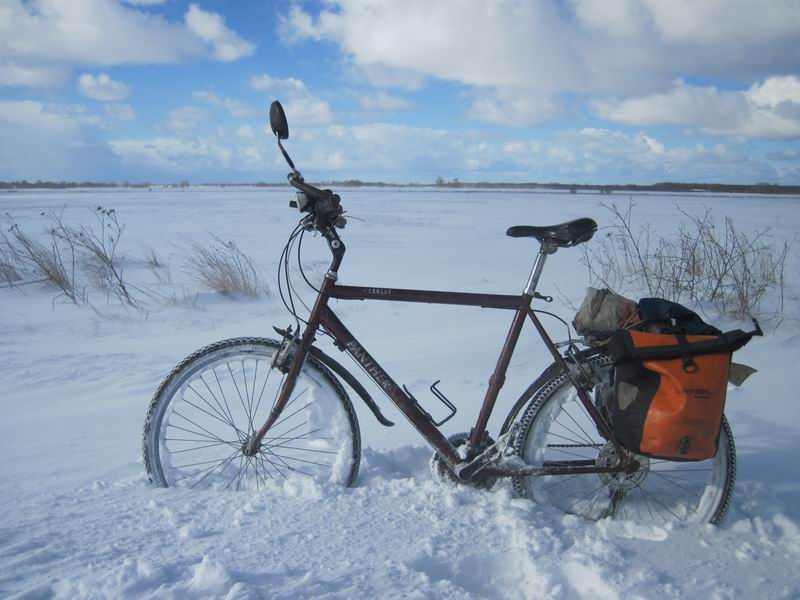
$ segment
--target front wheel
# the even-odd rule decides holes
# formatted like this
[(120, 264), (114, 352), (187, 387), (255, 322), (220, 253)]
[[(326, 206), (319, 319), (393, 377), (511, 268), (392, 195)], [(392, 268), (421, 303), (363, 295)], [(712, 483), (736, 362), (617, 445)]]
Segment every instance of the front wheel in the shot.
[(143, 433), (143, 450), (145, 466), (149, 480), (159, 486), (204, 489), (256, 490), (270, 482), (292, 476), (309, 477), (319, 481), (352, 485), (357, 475), (360, 459), (360, 433), (354, 409), (345, 391), (332, 373), (312, 356), (308, 356), (298, 376), (292, 396), (276, 422), (264, 438), (258, 453), (250, 458), (243, 451), (249, 440), (266, 420), (285, 379), (285, 375), (271, 366), (272, 358), (281, 344), (275, 340), (259, 338), (236, 338), (212, 344), (189, 356), (172, 371), (160, 386), (150, 404)]
[[(550, 505), (562, 511), (594, 520), (609, 517), (656, 523), (676, 521), (718, 524), (723, 518), (730, 504), (735, 481), (736, 458), (732, 434), (727, 420), (723, 417), (717, 455), (711, 459), (693, 462), (663, 460), (632, 454), (641, 466), (635, 473), (593, 473), (573, 475), (523, 476), (512, 478), (515, 491), (540, 503)], [(598, 466), (613, 464), (616, 459), (613, 446), (601, 436), (577, 395), (575, 388), (562, 373), (547, 382), (531, 395), (529, 404), (522, 417), (514, 451), (528, 464), (538, 466), (550, 461), (593, 460)], [(587, 359), (606, 374), (611, 368), (609, 356), (598, 355)]]

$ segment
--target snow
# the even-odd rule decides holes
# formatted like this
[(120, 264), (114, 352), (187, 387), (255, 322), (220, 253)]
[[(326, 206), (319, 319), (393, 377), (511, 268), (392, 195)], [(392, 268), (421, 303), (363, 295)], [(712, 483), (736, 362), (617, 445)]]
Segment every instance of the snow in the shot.
[[(146, 313), (124, 308), (88, 287), (92, 308), (71, 306), (42, 285), (0, 290), (0, 482), (0, 596), (12, 598), (624, 598), (800, 598), (800, 470), (800, 407), (793, 392), (800, 350), (798, 250), (792, 250), (785, 321), (765, 323), (768, 333), (737, 353), (736, 359), (760, 370), (742, 388), (729, 390), (727, 409), (738, 452), (737, 486), (731, 511), (722, 525), (648, 525), (626, 521), (588, 522), (513, 496), (508, 484), (487, 492), (433, 482), (428, 470), (429, 448), (373, 384), (366, 385), (395, 427), (383, 428), (353, 393), (364, 446), (360, 473), (354, 489), (294, 477), (249, 493), (155, 488), (147, 483), (141, 458), (141, 430), (149, 400), (163, 378), (184, 357), (207, 343), (238, 336), (274, 337), (271, 327), (290, 324), (270, 275), (271, 298), (233, 301), (198, 287), (180, 260), (190, 239), (209, 240), (208, 232), (235, 242), (271, 275), (298, 214), (288, 208), (289, 190), (191, 189), (171, 191), (32, 192), (0, 195), (0, 206), (28, 233), (42, 233), (44, 211), (63, 210), (67, 223), (91, 222), (90, 207), (114, 208), (126, 229), (120, 243), (126, 278), (159, 294), (198, 295), (195, 303), (161, 306), (152, 301)], [(549, 224), (589, 215), (604, 226), (610, 219), (598, 196), (455, 190), (339, 190), (352, 218), (342, 236), (349, 249), (339, 279), (344, 284), (519, 294), (532, 265), (536, 242), (506, 238), (504, 229), (515, 224)], [(332, 308), (399, 384), (404, 382), (437, 418), (441, 409), (425, 389), (435, 380), (460, 411), (443, 429), (447, 435), (470, 429), (511, 319), (508, 312), (459, 307), (337, 301)], [(792, 239), (800, 228), (800, 199), (794, 197), (636, 196), (635, 217), (665, 234), (677, 228), (680, 208), (730, 217), (748, 231), (771, 226), (773, 236)], [(526, 326), (489, 427), (494, 435), (516, 398), (550, 361), (531, 327)], [(548, 261), (539, 289), (558, 298), (549, 308), (568, 320), (573, 311), (558, 301), (563, 297), (578, 305), (588, 281), (578, 248), (559, 252)], [(327, 251), (319, 239), (306, 239), (303, 248), (309, 270), (319, 276), (327, 269)], [(151, 246), (170, 269), (170, 280), (160, 281), (146, 265), (145, 252)], [(547, 321), (554, 338), (564, 338), (563, 325)], [(709, 315), (723, 329), (745, 325)], [(341, 359), (337, 350), (320, 341), (324, 350)]]

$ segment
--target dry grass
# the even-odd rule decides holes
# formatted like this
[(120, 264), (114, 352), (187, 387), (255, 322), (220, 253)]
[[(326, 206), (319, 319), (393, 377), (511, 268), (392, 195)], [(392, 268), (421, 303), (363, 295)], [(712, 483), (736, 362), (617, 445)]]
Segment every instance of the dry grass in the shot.
[(114, 210), (98, 207), (92, 210), (96, 221), (91, 226), (81, 225), (77, 228), (67, 225), (63, 219), (63, 212), (41, 213), (47, 222), (47, 243), (42, 243), (26, 233), (9, 216), (10, 228), (2, 239), (4, 250), (0, 258), (4, 263), (6, 254), (16, 260), (11, 265), (19, 264), (31, 271), (38, 277), (58, 288), (65, 297), (76, 304), (87, 304), (86, 286), (78, 282), (78, 265), (89, 284), (106, 292), (108, 298), (113, 296), (126, 306), (139, 307), (137, 302), (131, 295), (128, 284), (123, 277), (123, 271), (117, 250), (125, 226), (119, 223)]
[[(69, 226), (63, 221), (63, 212), (41, 213), (47, 222), (46, 237), (42, 242), (29, 235), (8, 215), (8, 226), (0, 234), (0, 281), (11, 283), (33, 276), (37, 279), (28, 283), (45, 282), (58, 288), (63, 296), (76, 304), (88, 304), (87, 287), (103, 290), (108, 298), (115, 298), (124, 306), (143, 310), (150, 301), (165, 305), (180, 305), (189, 308), (197, 308), (198, 293), (183, 289), (181, 294), (160, 292), (135, 285), (126, 280), (118, 246), (126, 227), (119, 221), (115, 211), (98, 206), (92, 210), (94, 223)], [(227, 296), (258, 297), (269, 293), (253, 261), (232, 242), (225, 242), (214, 236), (210, 244), (193, 243), (183, 249), (186, 254), (184, 262), (192, 276), (204, 286)], [(170, 266), (163, 262), (152, 248), (145, 248), (145, 263), (161, 285), (172, 285)]]
[(145, 258), (147, 266), (152, 269), (157, 269), (165, 266), (163, 262), (159, 259), (155, 251), (152, 247), (150, 247), (145, 249)]
[(10, 249), (10, 253), (17, 257), (18, 263), (35, 273), (37, 277), (59, 289), (62, 295), (75, 304), (86, 304), (85, 290), (76, 286), (77, 248), (68, 230), (61, 221), (60, 215), (44, 215), (51, 219), (51, 224), (47, 231), (49, 244), (46, 245), (34, 239), (24, 232), (15, 221), (9, 217), (10, 226), (8, 236), (4, 236), (4, 240)]
[(169, 265), (159, 258), (155, 251), (152, 247), (145, 247), (145, 262), (147, 266), (156, 279), (161, 284), (172, 284), (172, 277)]
[[(138, 304), (132, 296), (123, 275), (123, 269), (117, 253), (118, 245), (125, 228), (118, 220), (115, 210), (99, 206), (93, 211), (96, 221), (93, 226), (81, 225), (78, 229), (64, 228), (82, 255), (83, 268), (91, 283), (96, 287), (105, 291), (108, 297), (115, 297), (123, 304), (138, 308)], [(60, 219), (56, 222), (61, 225)]]
[(782, 317), (786, 260), (792, 244), (788, 241), (772, 239), (768, 228), (749, 234), (737, 229), (732, 219), (726, 217), (721, 225), (717, 224), (708, 210), (701, 217), (681, 211), (685, 218), (676, 234), (670, 237), (655, 236), (648, 225), (636, 228), (633, 224), (632, 214), (635, 204), (631, 201), (624, 210), (615, 205), (602, 205), (612, 213), (613, 221), (598, 244), (584, 248), (584, 262), (589, 270), (590, 280), (621, 293), (644, 290), (652, 297), (662, 297), (676, 302), (709, 304), (721, 313), (743, 318), (757, 315), (762, 301), (769, 290), (778, 291), (779, 303), (773, 316)]
[(250, 258), (240, 250), (234, 242), (225, 242), (214, 236), (210, 245), (203, 245), (195, 241), (190, 244), (185, 262), (187, 269), (198, 282), (211, 289), (226, 296), (244, 296), (253, 298), (269, 294), (268, 288), (262, 281), (258, 271)]
[(4, 232), (0, 236), (0, 282), (10, 285), (23, 279), (19, 271), (21, 263), (21, 258), (17, 253)]

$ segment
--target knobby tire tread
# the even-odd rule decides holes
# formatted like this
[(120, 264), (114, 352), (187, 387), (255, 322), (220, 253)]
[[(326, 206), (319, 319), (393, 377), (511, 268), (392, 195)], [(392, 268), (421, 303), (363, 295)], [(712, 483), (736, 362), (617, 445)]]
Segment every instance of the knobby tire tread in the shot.
[[(149, 405), (142, 433), (142, 450), (147, 478), (151, 484), (159, 484), (155, 481), (153, 459), (150, 455), (148, 440), (155, 415), (162, 400), (161, 395), (193, 362), (215, 352), (231, 347), (243, 345), (255, 345), (276, 349), (280, 347), (280, 342), (271, 338), (249, 337), (239, 337), (219, 341), (203, 347), (186, 357), (175, 367), (171, 371), (158, 387)], [(346, 485), (350, 487), (354, 484), (359, 470), (361, 453), (361, 446), (360, 429), (355, 410), (349, 397), (338, 378), (321, 362), (309, 353), (304, 362), (303, 368), (311, 367), (319, 371), (332, 386), (348, 416), (353, 434), (353, 461), (352, 474)]]

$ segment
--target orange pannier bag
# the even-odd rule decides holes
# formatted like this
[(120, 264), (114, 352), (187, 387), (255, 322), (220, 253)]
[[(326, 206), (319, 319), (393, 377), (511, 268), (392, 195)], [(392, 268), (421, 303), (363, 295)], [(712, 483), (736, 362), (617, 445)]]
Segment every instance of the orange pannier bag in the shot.
[(618, 330), (609, 341), (609, 350), (614, 361), (614, 393), (610, 409), (613, 430), (622, 446), (635, 453), (660, 458), (689, 461), (707, 459), (716, 455), (725, 401), (732, 352), (747, 343), (755, 332), (731, 331), (718, 336), (693, 336)]

